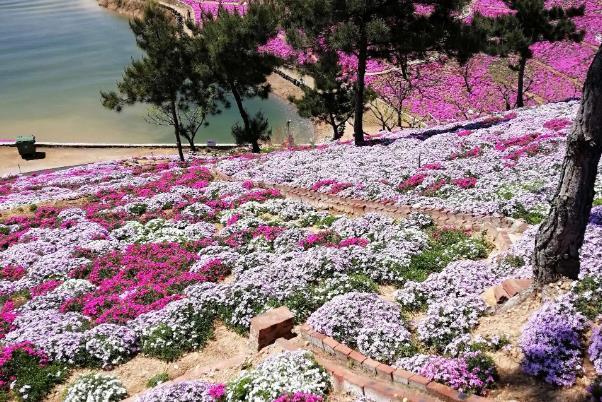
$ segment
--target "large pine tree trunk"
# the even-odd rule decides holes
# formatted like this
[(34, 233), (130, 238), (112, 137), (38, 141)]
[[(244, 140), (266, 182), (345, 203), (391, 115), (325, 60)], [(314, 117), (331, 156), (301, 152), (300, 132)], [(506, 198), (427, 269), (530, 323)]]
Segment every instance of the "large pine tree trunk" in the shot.
[(540, 286), (557, 280), (562, 276), (577, 278), (580, 268), (579, 251), (583, 243), (584, 235), (590, 214), (594, 195), (594, 187), (598, 165), (602, 151), (602, 46), (598, 51), (592, 64), (589, 69), (585, 83), (580, 108), (567, 141), (567, 151), (563, 164), (559, 187), (552, 201), (550, 213), (542, 224), (536, 237), (535, 250), (533, 261), (536, 284)]
[(517, 94), (516, 103), (516, 107), (520, 108), (524, 106), (524, 78), (526, 67), (527, 59), (525, 56), (521, 56), (519, 61), (518, 76)]
[(364, 100), (365, 86), (365, 75), (367, 63), (367, 41), (364, 27), (361, 34), (360, 46), (358, 57), (357, 76), (355, 100), (354, 123), (354, 138), (356, 146), (361, 146), (365, 144), (364, 138), (363, 127)]
[[(245, 131), (247, 137), (250, 137), (251, 133), (250, 122), (248, 114), (244, 106), (242, 101), (242, 97), (239, 92), (237, 88), (233, 82), (230, 83), (232, 93), (235, 99), (236, 104), (242, 119)], [(260, 149), (258, 141), (256, 138), (249, 138), (252, 146), (252, 153), (260, 153)]]

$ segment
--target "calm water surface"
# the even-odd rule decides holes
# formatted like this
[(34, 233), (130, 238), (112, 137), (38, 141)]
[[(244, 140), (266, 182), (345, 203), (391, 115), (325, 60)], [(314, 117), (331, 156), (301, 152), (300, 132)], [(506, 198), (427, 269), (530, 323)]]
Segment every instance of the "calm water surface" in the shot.
[[(0, 139), (8, 139), (23, 134), (34, 134), (39, 141), (126, 143), (173, 143), (173, 134), (169, 127), (158, 127), (145, 122), (146, 107), (134, 107), (119, 114), (102, 108), (98, 91), (113, 89), (129, 60), (140, 56), (126, 19), (97, 6), (96, 0), (0, 0)], [(311, 137), (311, 125), (295, 113), (294, 108), (277, 98), (272, 97), (267, 100), (250, 99), (246, 104), (251, 114), (261, 109), (268, 118), (273, 128), (276, 141), (283, 137), (287, 120), (292, 119), (292, 131), (299, 142), (307, 142)], [(232, 108), (211, 119), (209, 127), (201, 129), (197, 137), (198, 144), (208, 140), (231, 143), (230, 126), (239, 119), (237, 112)]]

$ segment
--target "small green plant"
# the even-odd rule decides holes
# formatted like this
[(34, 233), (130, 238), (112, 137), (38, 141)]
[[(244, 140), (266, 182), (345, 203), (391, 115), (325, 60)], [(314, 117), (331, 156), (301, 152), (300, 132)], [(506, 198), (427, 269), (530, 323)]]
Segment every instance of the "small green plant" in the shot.
[(185, 333), (171, 327), (163, 323), (156, 326), (146, 335), (142, 338), (142, 351), (146, 355), (168, 361), (173, 361), (181, 357), (184, 353), (189, 352), (205, 345), (211, 337), (213, 333), (213, 326), (211, 322), (205, 322), (205, 320), (199, 320), (194, 326), (194, 330), (190, 333)]
[(494, 360), (489, 356), (483, 353), (467, 354), (466, 356), (466, 360), (469, 371), (473, 372), (479, 377), (481, 381), (485, 383), (490, 382), (489, 377), (493, 377), (494, 381), (499, 377)]
[(263, 401), (274, 401), (278, 396), (288, 393), (294, 389), (299, 389), (305, 392), (323, 396), (327, 394), (330, 388), (329, 374), (319, 365), (308, 351), (293, 351), (271, 356), (255, 367), (241, 373), (239, 377), (230, 382), (227, 386), (227, 401), (232, 402)]
[(228, 399), (234, 401), (244, 401), (247, 395), (248, 391), (252, 384), (253, 380), (253, 376), (244, 376), (231, 383), (228, 387)]
[(167, 372), (163, 372), (155, 375), (148, 380), (146, 384), (148, 388), (153, 388), (161, 384), (166, 382), (170, 379), (168, 374)]
[(577, 282), (572, 291), (575, 296), (574, 299), (574, 304), (577, 310), (583, 314), (588, 318), (594, 320), (598, 315), (602, 314), (602, 279), (597, 277), (587, 276)]
[(178, 358), (183, 354), (197, 349), (203, 347), (213, 335), (213, 327), (214, 315), (213, 308), (201, 309), (197, 308), (190, 303), (184, 303), (169, 310), (170, 320), (169, 326), (164, 323), (159, 324), (144, 331), (141, 337), (141, 348), (143, 353), (149, 356), (154, 357), (168, 361), (172, 361)]
[(36, 351), (30, 345), (24, 344), (25, 345), (14, 348), (8, 360), (3, 363), (1, 375), (2, 380), (6, 387), (11, 383), (11, 389), (8, 388), (0, 390), (0, 395), (7, 400), (13, 400), (42, 401), (55, 385), (64, 381), (70, 372), (67, 367), (59, 363), (47, 363), (44, 355)]
[[(285, 304), (295, 315), (295, 322), (302, 323), (316, 310), (334, 297), (351, 291), (366, 292), (377, 292), (377, 286), (375, 282), (367, 276), (363, 274), (351, 274), (322, 280), (308, 289), (304, 289), (294, 293), (286, 299)], [(275, 306), (279, 303), (272, 303)]]
[(510, 254), (504, 258), (503, 262), (508, 265), (514, 268), (519, 268), (525, 265), (525, 262), (523, 257)]
[(516, 211), (512, 214), (512, 218), (521, 219), (530, 224), (538, 224), (542, 222), (545, 216), (543, 213), (536, 211), (530, 211), (526, 210), (522, 204), (517, 204)]
[(147, 208), (146, 204), (141, 203), (137, 203), (130, 207), (129, 210), (132, 213), (136, 215), (140, 215), (144, 214), (147, 210)]
[(602, 206), (602, 198), (597, 198), (593, 200), (593, 206)]
[(38, 208), (39, 207), (35, 204), (30, 204), (28, 207), (29, 211), (31, 212), (35, 212)]
[(405, 279), (415, 281), (424, 281), (431, 272), (439, 272), (452, 261), (462, 259), (477, 259), (486, 258), (488, 253), (491, 248), (487, 241), (481, 236), (471, 237), (462, 231), (453, 229), (442, 229), (432, 228), (429, 232), (429, 243), (427, 247), (419, 253), (412, 256), (409, 265), (401, 271), (402, 274)]
[(10, 228), (8, 226), (0, 224), (0, 234), (4, 235), (8, 235), (10, 232)]

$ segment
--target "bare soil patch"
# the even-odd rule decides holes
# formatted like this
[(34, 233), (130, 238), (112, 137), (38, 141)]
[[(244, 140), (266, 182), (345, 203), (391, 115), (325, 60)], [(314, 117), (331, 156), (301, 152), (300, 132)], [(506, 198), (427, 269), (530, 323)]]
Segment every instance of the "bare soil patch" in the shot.
[(566, 280), (548, 286), (540, 293), (533, 292), (520, 303), (493, 315), (482, 317), (478, 326), (473, 334), (485, 336), (504, 335), (510, 340), (510, 345), (500, 351), (490, 354), (496, 363), (500, 377), (497, 388), (492, 390), (490, 397), (500, 400), (508, 401), (535, 402), (543, 401), (550, 402), (584, 402), (589, 400), (586, 388), (595, 374), (593, 367), (587, 358), (585, 364), (585, 376), (578, 379), (576, 384), (569, 389), (558, 388), (546, 383), (542, 380), (525, 375), (520, 368), (523, 356), (519, 346), (519, 341), (523, 328), (532, 314), (541, 307), (543, 303), (553, 299), (570, 288), (570, 281)]
[(145, 357), (141, 355), (111, 370), (93, 370), (87, 369), (75, 370), (66, 382), (58, 387), (46, 398), (46, 402), (61, 402), (66, 389), (81, 375), (92, 372), (102, 372), (117, 377), (123, 384), (127, 390), (129, 395), (135, 395), (145, 390), (147, 381), (155, 375), (166, 372), (170, 379), (197, 379), (215, 382), (225, 382), (237, 377), (243, 363), (230, 367), (217, 367), (216, 363), (227, 361), (234, 362), (234, 358), (239, 357), (241, 362), (243, 362), (253, 354), (247, 339), (228, 329), (221, 323), (216, 326), (214, 337), (202, 350), (187, 354), (175, 362), (165, 362), (157, 359)]

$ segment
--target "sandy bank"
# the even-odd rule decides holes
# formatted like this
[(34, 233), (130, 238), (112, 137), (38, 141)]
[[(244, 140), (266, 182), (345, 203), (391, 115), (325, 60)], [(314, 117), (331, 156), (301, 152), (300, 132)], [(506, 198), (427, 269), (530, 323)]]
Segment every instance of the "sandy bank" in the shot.
[(103, 7), (122, 15), (129, 17), (142, 17), (145, 5), (147, 4), (147, 0), (97, 0), (99, 6)]
[(18, 153), (17, 149), (13, 147), (0, 147), (0, 175), (11, 174), (63, 167), (88, 163), (133, 157), (161, 155), (177, 155), (177, 150), (169, 148), (103, 148), (99, 149), (85, 148), (55, 148), (37, 147), (37, 152), (45, 152), (45, 159), (27, 160), (22, 159)]

